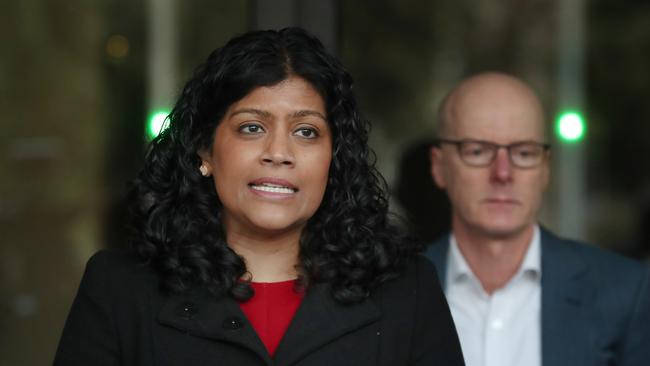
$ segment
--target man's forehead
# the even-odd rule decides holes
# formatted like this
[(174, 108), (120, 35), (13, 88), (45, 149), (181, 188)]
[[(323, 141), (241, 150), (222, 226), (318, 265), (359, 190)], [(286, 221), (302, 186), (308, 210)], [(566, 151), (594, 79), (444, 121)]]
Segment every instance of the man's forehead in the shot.
[(457, 90), (456, 94), (450, 95), (449, 105), (446, 111), (449, 132), (459, 138), (468, 138), (524, 140), (529, 139), (539, 140), (544, 138), (545, 132), (544, 117), (541, 105), (534, 93), (523, 84), (500, 80), (485, 82), (467, 85)]
[(450, 124), (449, 129), (450, 134), (449, 138), (460, 139), (475, 139), (491, 141), (499, 143), (510, 143), (520, 141), (545, 141), (545, 132), (542, 127), (541, 123), (527, 123), (523, 120), (490, 120), (486, 119), (478, 120), (460, 119), (460, 120)]

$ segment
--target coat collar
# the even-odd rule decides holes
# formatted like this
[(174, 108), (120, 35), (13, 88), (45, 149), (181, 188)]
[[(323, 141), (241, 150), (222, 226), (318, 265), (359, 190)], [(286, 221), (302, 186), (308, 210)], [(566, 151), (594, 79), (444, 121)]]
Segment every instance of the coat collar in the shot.
[(338, 338), (343, 335), (376, 321), (380, 318), (381, 312), (373, 300), (369, 298), (359, 303), (347, 305), (339, 304), (332, 298), (330, 285), (315, 285), (308, 292), (305, 297), (276, 352), (275, 359), (278, 365), (292, 364), (327, 343)]
[(205, 290), (196, 290), (185, 294), (169, 296), (163, 300), (163, 305), (158, 315), (158, 320), (161, 324), (172, 327), (184, 333), (194, 336), (236, 344), (253, 351), (268, 364), (272, 363), (270, 357), (263, 344), (241, 310), (237, 302), (229, 297), (216, 297)]
[(282, 340), (276, 351), (274, 361), (270, 357), (265, 347), (241, 310), (237, 302), (229, 297), (214, 298), (205, 291), (197, 291), (184, 295), (173, 295), (165, 299), (158, 318), (160, 323), (194, 336), (237, 344), (255, 353), (268, 364), (292, 364), (329, 342), (347, 333), (376, 321), (381, 315), (379, 308), (370, 298), (358, 304), (344, 305), (337, 303), (332, 297), (329, 284), (318, 284), (311, 287), (306, 294)]

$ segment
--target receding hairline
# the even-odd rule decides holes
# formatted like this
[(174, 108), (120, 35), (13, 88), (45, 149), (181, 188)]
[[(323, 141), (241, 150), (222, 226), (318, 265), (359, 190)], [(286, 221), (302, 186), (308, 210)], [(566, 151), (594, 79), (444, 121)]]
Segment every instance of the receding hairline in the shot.
[[(449, 116), (450, 110), (460, 96), (462, 96), (468, 91), (487, 84), (499, 85), (501, 87), (508, 87), (512, 89), (518, 89), (529, 96), (530, 100), (534, 102), (537, 106), (542, 120), (544, 119), (544, 110), (540, 99), (534, 90), (522, 80), (511, 75), (499, 72), (484, 72), (469, 77), (463, 80), (444, 96), (439, 105), (437, 112), (437, 121), (435, 129), (437, 139), (445, 136), (449, 128)], [(544, 127), (542, 128), (543, 131), (545, 135)]]

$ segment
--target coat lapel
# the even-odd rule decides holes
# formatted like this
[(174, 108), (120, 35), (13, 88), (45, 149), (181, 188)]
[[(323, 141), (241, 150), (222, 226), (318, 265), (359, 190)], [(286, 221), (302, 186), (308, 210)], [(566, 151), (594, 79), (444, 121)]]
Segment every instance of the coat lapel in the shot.
[(591, 336), (587, 331), (590, 320), (589, 315), (584, 306), (589, 304), (589, 299), (593, 293), (593, 289), (585, 280), (587, 273), (587, 265), (574, 250), (548, 231), (542, 229), (541, 239), (542, 243), (542, 312), (541, 316), (542, 326), (542, 366), (563, 366), (588, 364), (581, 358), (587, 353), (583, 351), (591, 340)]
[(283, 338), (275, 354), (275, 361), (277, 365), (288, 365), (293, 364), (324, 345), (346, 334), (378, 320), (381, 315), (379, 308), (371, 299), (367, 299), (360, 303), (348, 305), (343, 305), (336, 302), (331, 295), (329, 285), (319, 284), (313, 286), (306, 294), (293, 320)]
[(236, 344), (254, 352), (268, 364), (273, 364), (265, 347), (250, 324), (236, 301), (229, 297), (216, 298), (205, 291), (196, 291), (186, 295), (174, 295), (166, 299), (159, 314), (159, 322), (194, 336)]
[(370, 298), (360, 303), (349, 305), (341, 305), (332, 298), (329, 285), (314, 285), (306, 294), (296, 314), (277, 349), (273, 361), (270, 357), (265, 347), (244, 315), (236, 301), (228, 297), (216, 298), (200, 291), (186, 295), (175, 295), (165, 299), (159, 314), (159, 323), (191, 335), (236, 344), (255, 352), (266, 364), (287, 365), (292, 364), (331, 341), (379, 319), (381, 315), (379, 308)]

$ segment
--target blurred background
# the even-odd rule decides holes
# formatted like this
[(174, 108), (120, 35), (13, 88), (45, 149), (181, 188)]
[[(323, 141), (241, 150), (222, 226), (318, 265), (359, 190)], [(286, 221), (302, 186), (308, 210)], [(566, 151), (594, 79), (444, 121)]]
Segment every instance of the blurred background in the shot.
[(0, 366), (49, 365), (87, 258), (100, 248), (124, 246), (124, 189), (140, 166), (151, 125), (170, 108), (183, 83), (211, 51), (234, 35), (250, 30), (299, 25), (318, 35), (332, 52), (339, 56), (355, 79), (356, 92), (365, 115), (374, 123), (370, 142), (377, 153), (378, 165), (392, 189), (392, 209), (411, 219), (412, 228), (428, 242), (448, 228), (448, 203), (429, 178), (428, 151), (433, 135), (437, 105), (446, 92), (465, 75), (496, 69), (522, 77), (538, 92), (547, 110), (549, 140), (553, 145), (553, 177), (541, 217), (542, 223), (562, 235), (587, 241), (635, 258), (648, 258), (650, 212), (650, 2), (643, 0), (610, 1), (602, 0), (403, 0), (399, 1), (271, 0), (212, 1), (202, 0), (57, 0), (0, 1)]

